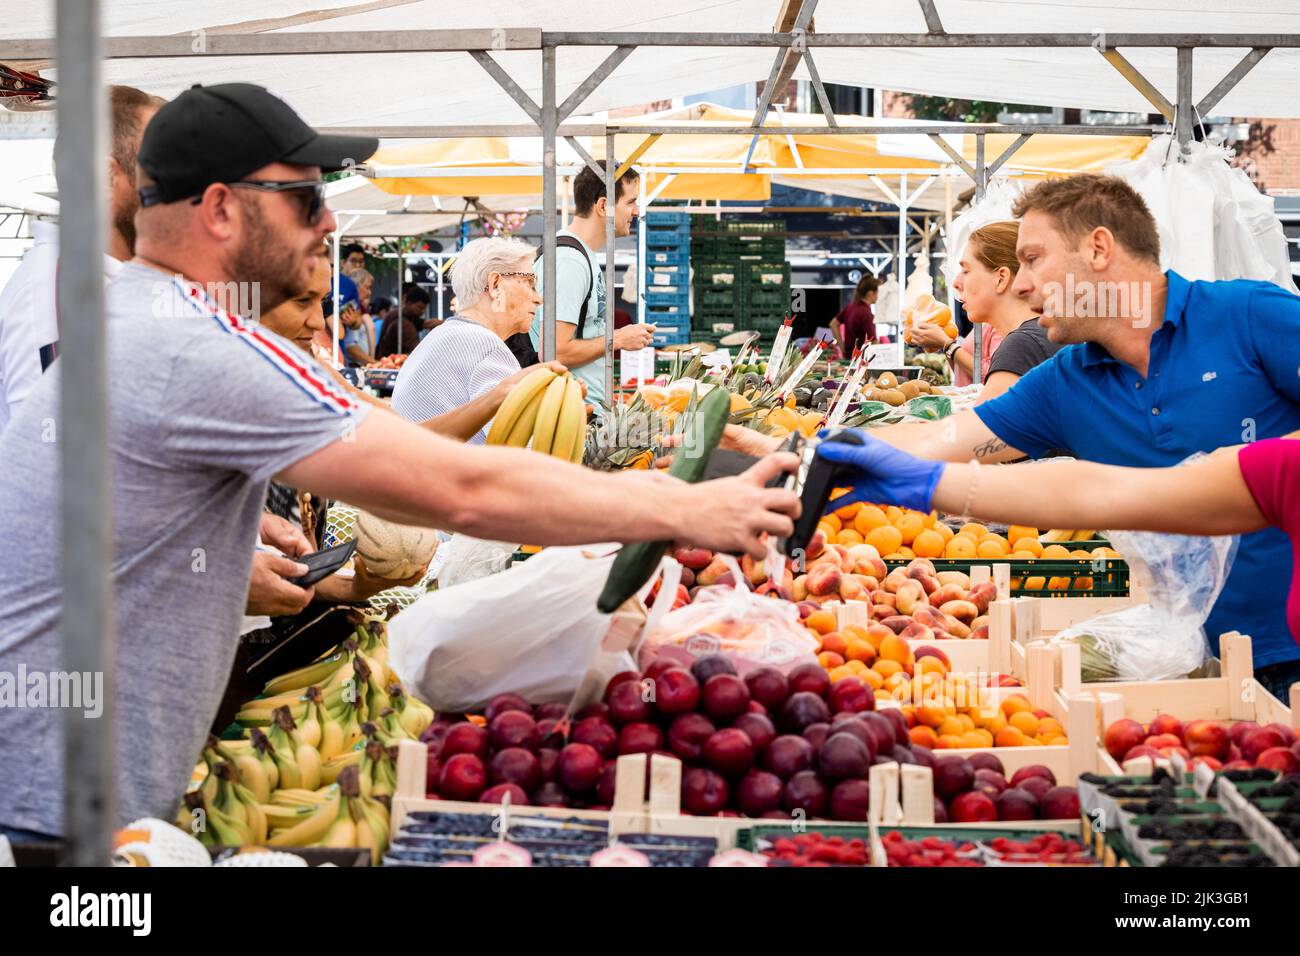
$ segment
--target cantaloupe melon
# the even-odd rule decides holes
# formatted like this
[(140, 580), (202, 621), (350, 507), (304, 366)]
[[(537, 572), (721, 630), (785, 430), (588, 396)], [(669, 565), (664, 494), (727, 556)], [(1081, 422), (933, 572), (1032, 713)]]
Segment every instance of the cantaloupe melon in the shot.
[(363, 558), (367, 570), (377, 577), (392, 580), (408, 579), (429, 563), (438, 545), (436, 530), (393, 523), (361, 510), (357, 515), (356, 526), (357, 553)]

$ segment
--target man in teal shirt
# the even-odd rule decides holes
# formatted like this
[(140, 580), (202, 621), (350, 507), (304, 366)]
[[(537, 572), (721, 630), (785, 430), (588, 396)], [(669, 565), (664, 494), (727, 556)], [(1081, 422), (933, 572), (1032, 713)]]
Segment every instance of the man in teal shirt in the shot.
[[(569, 229), (557, 233), (556, 284), (556, 359), (587, 385), (587, 402), (598, 407), (609, 398), (605, 393), (606, 284), (593, 249), (605, 246), (607, 201), (605, 185), (588, 166), (573, 179), (575, 217)], [(628, 236), (636, 213), (638, 174), (631, 168), (616, 182), (614, 218), (616, 238)], [(650, 346), (655, 326), (651, 324), (632, 324), (614, 332), (614, 349), (634, 351)], [(538, 308), (530, 334), (533, 346), (540, 354), (543, 309)], [(542, 259), (535, 265), (539, 292), (544, 295)]]

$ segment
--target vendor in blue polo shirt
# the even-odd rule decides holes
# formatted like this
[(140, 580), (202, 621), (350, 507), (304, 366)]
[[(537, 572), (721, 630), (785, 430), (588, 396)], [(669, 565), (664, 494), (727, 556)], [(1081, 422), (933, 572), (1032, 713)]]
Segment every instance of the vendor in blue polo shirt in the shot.
[[(1021, 266), (1013, 288), (1038, 316), (1051, 341), (1068, 346), (1026, 374), (1004, 395), (945, 421), (880, 429), (871, 434), (922, 458), (951, 461), (1004, 462), (1066, 448), (1080, 459), (1114, 465), (1153, 467), (1173, 465), (1196, 453), (1285, 435), (1300, 428), (1300, 298), (1264, 281), (1189, 281), (1173, 271), (1161, 272), (1156, 224), (1140, 195), (1118, 178), (1089, 174), (1043, 182), (1024, 193), (1013, 211), (1021, 221), (1017, 250)], [(1216, 652), (1219, 634), (1235, 630), (1252, 636), (1259, 679), (1295, 673), (1300, 649), (1287, 628), (1286, 598), (1291, 576), (1291, 548), (1283, 531), (1272, 528), (1243, 536), (1231, 575), (1205, 627)]]

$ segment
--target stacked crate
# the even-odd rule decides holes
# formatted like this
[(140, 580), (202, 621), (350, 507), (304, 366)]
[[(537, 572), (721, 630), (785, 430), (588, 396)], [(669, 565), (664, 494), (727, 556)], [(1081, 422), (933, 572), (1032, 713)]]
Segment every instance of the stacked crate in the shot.
[(699, 221), (691, 236), (691, 256), (694, 263), (694, 310), (697, 327), (707, 330), (717, 323), (730, 323), (738, 330), (753, 330), (768, 334), (774, 333), (790, 310), (790, 267), (785, 258), (784, 219), (729, 221)]
[(689, 342), (691, 332), (690, 297), (690, 218), (687, 213), (661, 212), (648, 212), (645, 217), (646, 255), (645, 320), (657, 326), (653, 344), (658, 347)]

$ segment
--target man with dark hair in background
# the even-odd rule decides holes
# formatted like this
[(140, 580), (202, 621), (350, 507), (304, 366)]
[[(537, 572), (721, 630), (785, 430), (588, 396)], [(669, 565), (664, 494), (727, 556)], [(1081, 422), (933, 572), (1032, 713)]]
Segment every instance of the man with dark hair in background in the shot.
[[(606, 186), (590, 167), (584, 167), (573, 182), (575, 216), (569, 229), (557, 233), (556, 285), (556, 359), (587, 385), (587, 401), (599, 407), (605, 399), (605, 303), (607, 293), (603, 271), (599, 268), (593, 249), (605, 247), (607, 198)], [(614, 238), (628, 237), (636, 211), (639, 174), (631, 168), (615, 183)], [(614, 349), (637, 351), (651, 345), (655, 325), (635, 324), (614, 331)], [(532, 349), (540, 350), (543, 310), (538, 308), (530, 334)], [(542, 256), (538, 257), (536, 268), (538, 289), (544, 296)], [(611, 247), (605, 254), (614, 255)]]
[[(34, 242), (0, 294), (0, 430), (58, 354), (59, 337), (56, 298), (58, 255), (58, 228), (53, 222), (33, 222)], [(125, 261), (132, 257), (135, 243), (134, 215), (139, 206), (136, 179), (136, 155), (145, 126), (165, 100), (131, 87), (115, 85), (109, 89), (110, 125), (108, 194), (110, 199), (109, 232), (104, 268), (105, 279), (111, 278)], [(56, 142), (55, 163), (59, 161), (60, 145)]]
[(365, 265), (365, 252), (364, 247), (357, 243), (345, 243), (340, 248), (340, 271), (345, 275), (350, 275), (353, 271), (364, 269)]
[(410, 353), (419, 341), (421, 321), (430, 299), (428, 292), (419, 285), (405, 287), (400, 313), (394, 308), (383, 323), (375, 358), (381, 359), (389, 355)]

